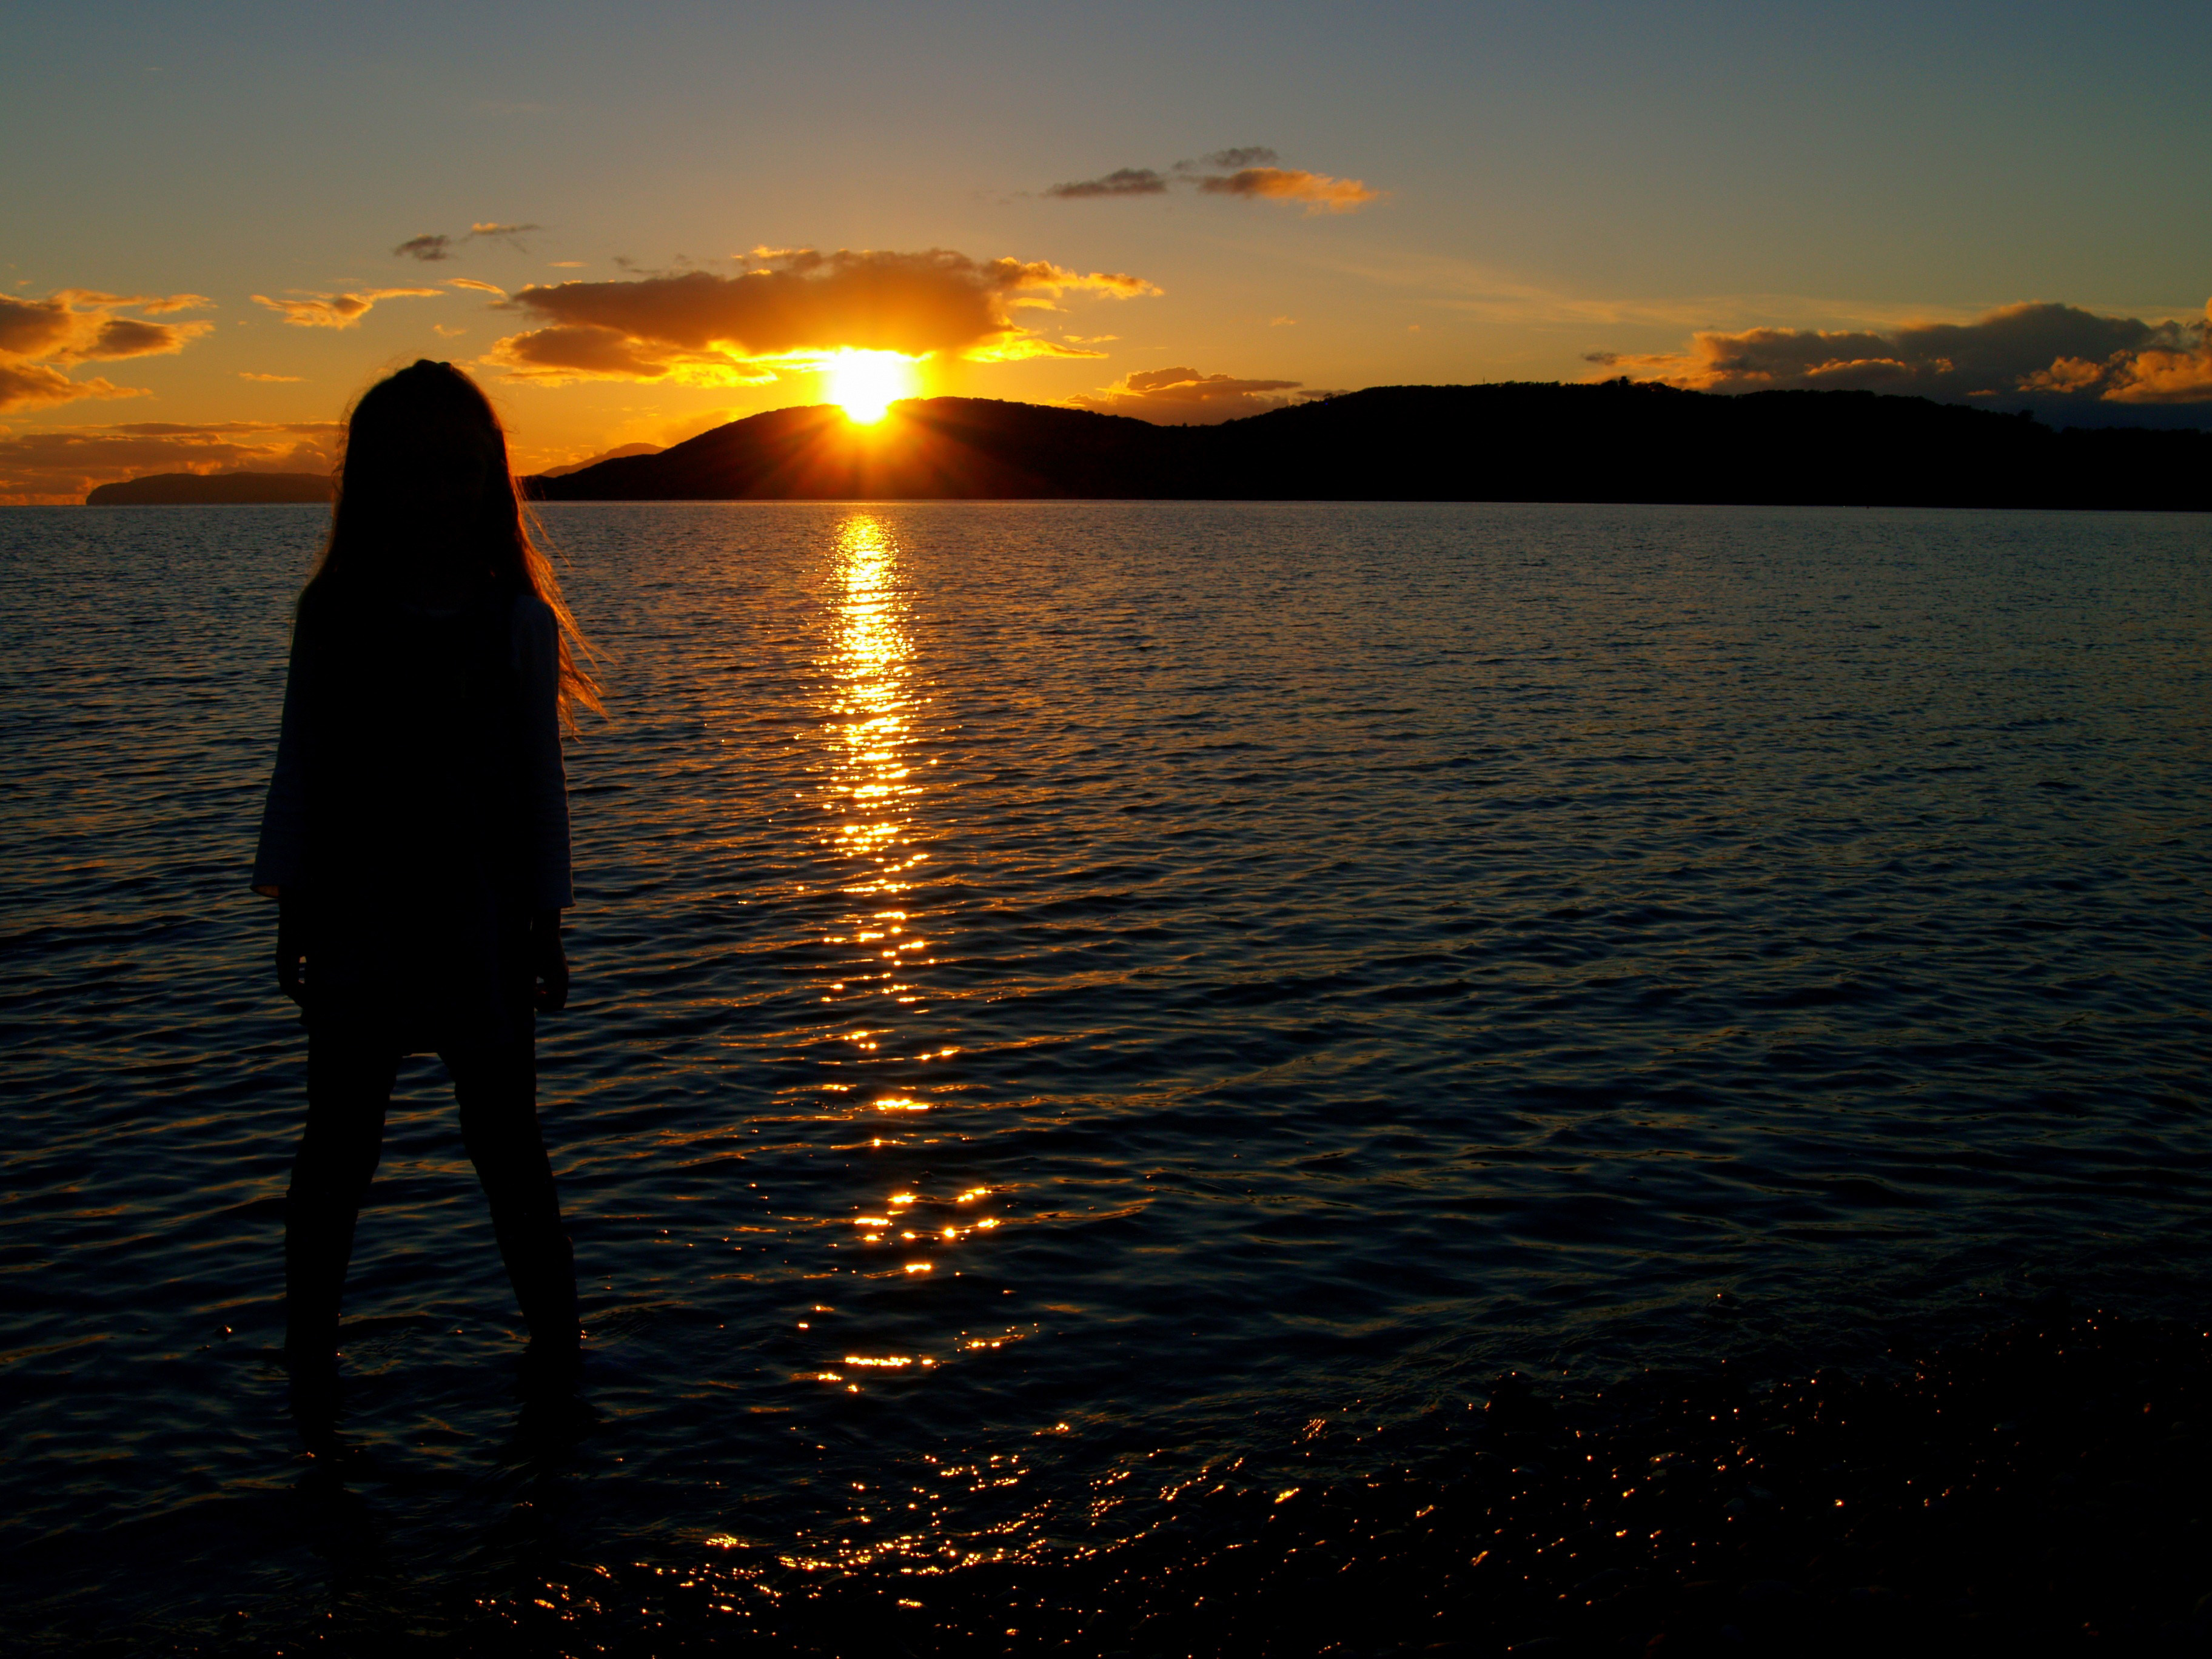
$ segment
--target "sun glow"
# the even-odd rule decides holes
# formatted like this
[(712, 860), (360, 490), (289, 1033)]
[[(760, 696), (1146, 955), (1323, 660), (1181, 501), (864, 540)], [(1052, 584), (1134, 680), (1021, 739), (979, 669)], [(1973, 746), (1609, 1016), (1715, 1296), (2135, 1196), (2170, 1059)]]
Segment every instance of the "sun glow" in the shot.
[(823, 368), (830, 400), (842, 407), (848, 418), (858, 424), (872, 424), (883, 419), (892, 402), (914, 393), (916, 366), (914, 361), (898, 353), (878, 350), (845, 349), (830, 357)]

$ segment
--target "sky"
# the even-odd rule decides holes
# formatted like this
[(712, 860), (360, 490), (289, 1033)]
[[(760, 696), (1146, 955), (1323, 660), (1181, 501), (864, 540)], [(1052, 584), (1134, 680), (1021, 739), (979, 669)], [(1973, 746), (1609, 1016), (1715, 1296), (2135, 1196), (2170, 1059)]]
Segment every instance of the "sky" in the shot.
[(2056, 422), (2212, 424), (2212, 216), (2203, 205), (2212, 112), (2200, 84), (2212, 13), (2201, 4), (633, 4), (114, 5), (93, 2), (12, 14), (0, 94), (0, 501), (75, 501), (94, 483), (159, 471), (326, 467), (346, 405), (379, 374), (423, 356), (463, 363), (494, 392), (526, 471), (684, 437), (759, 410), (830, 399), (869, 369), (899, 390), (1061, 403), (1164, 421), (1220, 420), (1364, 386), (1633, 376), (1720, 391), (1850, 386), (2034, 410)]

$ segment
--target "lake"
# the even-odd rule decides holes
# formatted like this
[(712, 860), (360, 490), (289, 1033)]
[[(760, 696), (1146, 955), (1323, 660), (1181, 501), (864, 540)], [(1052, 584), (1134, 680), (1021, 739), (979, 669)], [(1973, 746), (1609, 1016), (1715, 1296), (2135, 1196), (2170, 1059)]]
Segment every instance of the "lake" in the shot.
[(520, 1330), (435, 1061), (409, 1061), (357, 1246), (347, 1310), (349, 1474), (334, 1487), (301, 1461), (278, 1368), (281, 1198), (301, 1107), (303, 1035), (268, 969), (274, 910), (246, 889), (295, 596), (324, 520), (308, 507), (0, 512), (7, 1114), (0, 1311), (1, 1536), (15, 1560), (0, 1624), (24, 1644), (207, 1647), (434, 1626), (447, 1607), (558, 1603), (576, 1651), (633, 1639), (641, 1611), (573, 1589), (592, 1573), (690, 1574), (703, 1620), (774, 1635), (793, 1573), (916, 1583), (993, 1563), (1048, 1564), (1146, 1534), (1198, 1487), (1273, 1493), (1451, 1454), (1428, 1432), (1513, 1369), (1563, 1392), (1719, 1366), (1775, 1377), (1972, 1331), (2056, 1288), (2157, 1315), (2201, 1304), (2212, 1169), (2204, 1061), (2212, 840), (2212, 520), (2179, 515), (1489, 504), (678, 504), (549, 508), (571, 604), (608, 656), (609, 710), (568, 748), (578, 875), (570, 1012), (540, 1022), (541, 1106), (580, 1271), (591, 1368), (574, 1418), (534, 1420), (512, 1386)]

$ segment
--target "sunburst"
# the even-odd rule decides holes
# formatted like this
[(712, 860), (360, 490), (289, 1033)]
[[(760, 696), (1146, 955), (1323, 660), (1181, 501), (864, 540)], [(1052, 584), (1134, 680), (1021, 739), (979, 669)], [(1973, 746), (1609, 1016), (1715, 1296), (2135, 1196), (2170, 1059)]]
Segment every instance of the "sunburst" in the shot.
[(841, 406), (850, 421), (862, 425), (882, 421), (893, 401), (913, 394), (917, 365), (912, 359), (891, 351), (848, 349), (836, 352), (823, 366), (830, 400)]

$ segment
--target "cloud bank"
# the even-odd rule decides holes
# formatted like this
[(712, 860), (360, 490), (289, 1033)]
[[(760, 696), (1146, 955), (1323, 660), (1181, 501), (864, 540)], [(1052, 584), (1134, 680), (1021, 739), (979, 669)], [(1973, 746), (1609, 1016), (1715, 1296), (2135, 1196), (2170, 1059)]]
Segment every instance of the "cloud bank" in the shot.
[(229, 470), (327, 471), (334, 467), (343, 428), (337, 422), (291, 423), (229, 422), (211, 423), (152, 422), (0, 433), (0, 503), (13, 505), (76, 501), (98, 484), (156, 472), (211, 472)]
[(1104, 413), (1131, 416), (1161, 424), (1212, 424), (1334, 394), (1304, 391), (1301, 381), (1239, 379), (1225, 374), (1203, 374), (1189, 368), (1176, 367), (1133, 373), (1093, 394), (1079, 394), (1066, 400), (1074, 406)]
[(1094, 179), (1062, 183), (1048, 187), (1042, 194), (1061, 199), (1086, 199), (1165, 194), (1172, 185), (1183, 184), (1203, 193), (1302, 204), (1309, 213), (1346, 213), (1378, 198), (1382, 192), (1368, 188), (1363, 181), (1273, 166), (1279, 159), (1273, 150), (1260, 145), (1221, 150), (1198, 161), (1182, 161), (1164, 171), (1148, 167), (1123, 167)]
[[(145, 320), (182, 310), (211, 307), (213, 301), (197, 295), (123, 295), (84, 289), (62, 289), (38, 300), (0, 295), (0, 412), (46, 407), (82, 399), (146, 396), (143, 389), (118, 386), (102, 377), (73, 380), (68, 371), (79, 364), (175, 353), (214, 327), (207, 321), (167, 322)], [(118, 314), (128, 310), (141, 313), (137, 318)]]
[(2057, 302), (2026, 302), (2000, 307), (1968, 324), (1911, 323), (1884, 332), (1757, 328), (1737, 333), (1698, 331), (1683, 352), (1641, 356), (1594, 352), (1586, 359), (1613, 373), (1701, 390), (1734, 392), (1782, 388), (1852, 389), (1923, 395), (1942, 399), (2139, 406), (2212, 402), (2212, 301), (2206, 318), (2154, 322), (2101, 315)]
[(1071, 294), (1122, 300), (1159, 294), (1153, 283), (1122, 272), (1076, 272), (1046, 261), (976, 260), (947, 249), (914, 252), (757, 249), (734, 276), (702, 270), (524, 288), (513, 301), (545, 325), (499, 341), (484, 360), (518, 378), (549, 382), (590, 379), (660, 380), (708, 386), (764, 383), (783, 367), (811, 367), (840, 349), (887, 350), (917, 358), (934, 355), (1002, 362), (1044, 356), (1085, 357), (1102, 354), (1046, 337), (1012, 321), (1015, 308), (1054, 310)]

